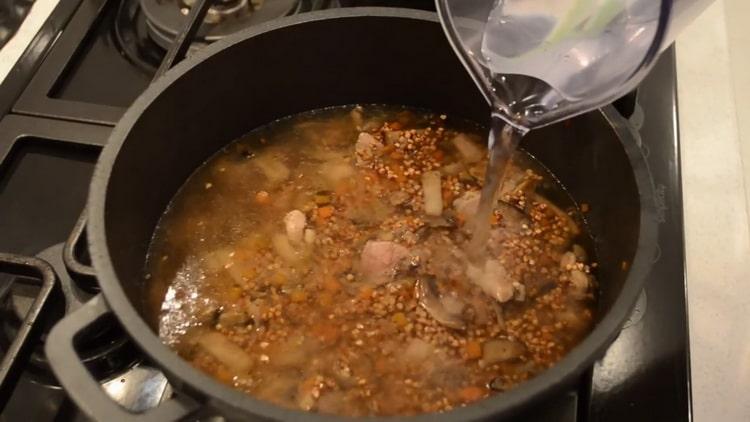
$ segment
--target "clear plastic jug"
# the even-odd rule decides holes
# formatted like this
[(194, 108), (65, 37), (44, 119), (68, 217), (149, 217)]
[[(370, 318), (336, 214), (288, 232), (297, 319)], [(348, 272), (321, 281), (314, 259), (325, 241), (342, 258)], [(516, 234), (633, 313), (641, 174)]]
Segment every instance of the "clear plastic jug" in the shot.
[(436, 0), (438, 12), (449, 40), (489, 102), (506, 122), (524, 131), (549, 124), (595, 109), (613, 101), (633, 89), (645, 75), (661, 51), (670, 45), (679, 31), (709, 5), (713, 0)]

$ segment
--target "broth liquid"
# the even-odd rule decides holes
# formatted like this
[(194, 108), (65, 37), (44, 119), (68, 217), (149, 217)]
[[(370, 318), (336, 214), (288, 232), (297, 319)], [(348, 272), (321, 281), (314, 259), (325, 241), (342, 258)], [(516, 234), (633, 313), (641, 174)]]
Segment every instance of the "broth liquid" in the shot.
[[(515, 151), (522, 134), (493, 117), (490, 161), (485, 153), (486, 129), (444, 115), (394, 106), (366, 106), (317, 110), (273, 122), (230, 144), (195, 171), (172, 200), (153, 236), (146, 269), (147, 303), (155, 332), (186, 361), (219, 381), (259, 399), (285, 407), (346, 416), (409, 415), (450, 410), (510, 389), (555, 364), (590, 331), (593, 319), (595, 281), (590, 271), (591, 253), (578, 244), (586, 234), (572, 212), (575, 206), (551, 173), (521, 149)], [(439, 215), (428, 215), (426, 173), (438, 178), (443, 209)], [(479, 258), (488, 265), (478, 266), (468, 257), (473, 230)], [(483, 179), (489, 186), (479, 208)], [(478, 211), (487, 218), (470, 219)]]

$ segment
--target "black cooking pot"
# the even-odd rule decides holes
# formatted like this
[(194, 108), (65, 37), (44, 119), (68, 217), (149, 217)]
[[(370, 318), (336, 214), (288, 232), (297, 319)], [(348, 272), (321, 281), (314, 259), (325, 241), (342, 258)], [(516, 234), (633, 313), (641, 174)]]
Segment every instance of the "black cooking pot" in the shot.
[[(226, 144), (256, 127), (285, 116), (327, 106), (361, 103), (386, 103), (419, 107), (487, 123), (490, 110), (446, 40), (435, 14), (401, 9), (363, 8), (310, 13), (259, 26), (207, 47), (160, 78), (132, 105), (114, 130), (96, 168), (90, 192), (88, 241), (102, 294), (59, 323), (49, 335), (46, 351), (62, 385), (84, 411), (98, 420), (164, 420), (181, 418), (199, 409), (202, 414), (221, 414), (230, 419), (331, 420), (329, 416), (283, 409), (231, 389), (195, 369), (164, 345), (145, 321), (143, 273), (148, 245), (155, 227), (171, 198), (194, 170)], [(450, 412), (407, 418), (415, 421), (500, 420), (538, 399), (564, 388), (595, 362), (615, 338), (637, 298), (654, 256), (656, 228), (652, 183), (635, 134), (610, 106), (567, 122), (531, 133), (521, 144), (553, 172), (579, 203), (589, 203), (588, 221), (598, 255), (597, 276), (601, 286), (599, 317), (594, 330), (557, 365), (510, 391)], [(136, 416), (112, 403), (77, 359), (74, 349), (75, 339), (104, 320), (112, 312), (151, 362), (164, 371), (175, 391), (174, 397), (147, 413)]]

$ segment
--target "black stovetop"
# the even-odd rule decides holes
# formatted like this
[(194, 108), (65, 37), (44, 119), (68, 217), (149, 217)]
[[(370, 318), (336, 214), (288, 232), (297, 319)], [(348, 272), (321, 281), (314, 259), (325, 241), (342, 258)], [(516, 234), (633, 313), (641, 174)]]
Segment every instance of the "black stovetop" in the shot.
[[(45, 421), (86, 420), (48, 371), (41, 345), (46, 329), (97, 292), (95, 274), (87, 262), (85, 242), (78, 240), (85, 228), (83, 213), (90, 178), (101, 147), (106, 144), (111, 129), (127, 107), (150, 82), (165, 51), (149, 37), (148, 25), (137, 3), (131, 0), (62, 0), (0, 89), (0, 261), (10, 261), (5, 253), (43, 259), (39, 261), (0, 262), (0, 354), (7, 357), (0, 366), (0, 407), (6, 402), (0, 421)], [(674, 53), (669, 50), (638, 89), (634, 110), (621, 103), (642, 137), (642, 146), (652, 172), (659, 206), (659, 254), (631, 318), (604, 357), (582, 377), (577, 389), (544, 401), (517, 420), (592, 421), (689, 421), (691, 412), (684, 262), (684, 249)], [(172, 391), (162, 374), (143, 360), (114, 323), (112, 329), (86, 341), (85, 354), (90, 369), (101, 379), (106, 390), (122, 404), (136, 411), (156, 404)], [(431, 8), (431, 0), (375, 0), (364, 2), (340, 0), (301, 0), (293, 12), (365, 4)], [(7, 358), (22, 318), (30, 307), (40, 314), (13, 366)], [(44, 279), (56, 274), (55, 286), (47, 296)]]

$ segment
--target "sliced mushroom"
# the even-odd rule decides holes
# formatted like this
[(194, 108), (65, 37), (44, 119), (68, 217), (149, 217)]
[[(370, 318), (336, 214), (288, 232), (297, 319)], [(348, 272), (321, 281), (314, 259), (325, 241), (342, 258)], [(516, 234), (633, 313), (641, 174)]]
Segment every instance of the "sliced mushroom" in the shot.
[(525, 347), (520, 343), (507, 339), (496, 339), (485, 342), (483, 346), (483, 353), (482, 360), (488, 364), (492, 364), (506, 361), (520, 357), (525, 352)]
[(426, 277), (417, 281), (415, 285), (415, 294), (420, 305), (433, 318), (439, 323), (447, 327), (455, 329), (465, 329), (465, 323), (460, 312), (449, 311), (446, 307), (440, 297), (434, 278)]

